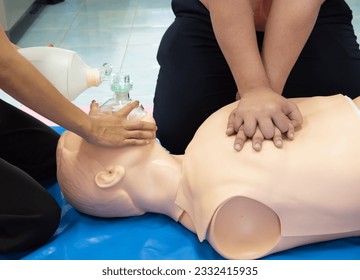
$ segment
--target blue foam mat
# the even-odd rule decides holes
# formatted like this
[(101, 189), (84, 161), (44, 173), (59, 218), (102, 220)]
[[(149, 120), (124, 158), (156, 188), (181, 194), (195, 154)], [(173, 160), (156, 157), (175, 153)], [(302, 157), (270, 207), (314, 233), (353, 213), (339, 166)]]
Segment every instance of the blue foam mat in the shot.
[[(202, 260), (219, 260), (224, 259), (215, 252), (207, 242), (199, 242), (196, 235), (186, 229), (182, 225), (163, 215), (150, 213), (137, 217), (105, 219), (88, 216), (80, 213), (70, 206), (61, 194), (58, 184), (54, 184), (49, 190), (59, 203), (62, 209), (62, 217), (60, 225), (55, 235), (47, 244), (32, 252), (24, 254), (19, 258), (27, 260), (116, 260)], [(268, 256), (262, 259), (271, 260), (360, 260), (360, 237), (353, 237), (303, 246)], [(17, 257), (11, 256), (0, 256), (0, 259), (12, 259)], [(63, 128), (53, 128), (59, 132), (63, 132)]]
[[(22, 259), (66, 259), (77, 260), (81, 259), (92, 260), (140, 260), (159, 260), (163, 259), (182, 260), (205, 260), (224, 259), (217, 254), (207, 242), (200, 243), (196, 235), (186, 229), (182, 225), (163, 215), (151, 213), (136, 217), (107, 219), (88, 216), (80, 213), (70, 206), (63, 197), (56, 183), (50, 190), (62, 207), (63, 211), (61, 223), (53, 239), (46, 245), (26, 255)], [(341, 260), (360, 259), (360, 237), (349, 238), (303, 246), (268, 256), (263, 259), (275, 260), (304, 259)]]

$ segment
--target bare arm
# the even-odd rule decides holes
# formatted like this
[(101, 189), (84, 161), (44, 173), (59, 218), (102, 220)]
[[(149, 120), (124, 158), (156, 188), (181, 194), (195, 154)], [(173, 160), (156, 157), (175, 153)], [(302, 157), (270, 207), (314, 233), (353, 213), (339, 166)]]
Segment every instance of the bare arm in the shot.
[(254, 23), (253, 10), (254, 0), (200, 0), (210, 12), (211, 19), (216, 37), (230, 67), (237, 84), (240, 95), (255, 88), (264, 87), (271, 87), (276, 93), (281, 93), (287, 78), (306, 42), (314, 26), (321, 6), (325, 0), (273, 0), (270, 13), (267, 21), (263, 47), (261, 57), (258, 50)]
[(321, 6), (325, 0), (273, 0), (269, 16), (266, 25), (265, 34), (262, 52), (262, 60), (272, 88), (277, 92), (281, 93), (292, 68), (296, 62), (315, 24)]
[(264, 87), (270, 87), (270, 83), (265, 71), (260, 54), (258, 50), (255, 28), (253, 13), (252, 1), (248, 0), (201, 0), (205, 7), (209, 10), (213, 27), (217, 40), (224, 55), (230, 67), (238, 88), (240, 95), (255, 88)]
[[(143, 122), (125, 122), (121, 113), (97, 118), (91, 117), (70, 102), (29, 62), (20, 55), (9, 41), (4, 32), (0, 29), (0, 87), (11, 96), (23, 104), (45, 117), (83, 137), (90, 142), (107, 146), (118, 146), (126, 144), (144, 144), (150, 139), (154, 138), (155, 125)], [(135, 138), (132, 132), (135, 132)], [(129, 137), (131, 141), (127, 141)], [(136, 138), (140, 139), (138, 142)]]

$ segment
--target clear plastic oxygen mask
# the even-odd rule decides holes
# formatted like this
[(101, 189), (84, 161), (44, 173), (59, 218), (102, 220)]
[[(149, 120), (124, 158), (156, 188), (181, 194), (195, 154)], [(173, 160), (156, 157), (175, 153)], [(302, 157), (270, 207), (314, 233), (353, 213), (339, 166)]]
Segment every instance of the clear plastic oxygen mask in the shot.
[[(132, 90), (133, 86), (129, 75), (119, 72), (111, 75), (111, 84), (110, 88), (114, 93), (113, 97), (108, 100), (100, 106), (101, 111), (106, 112), (115, 112), (119, 110), (127, 104), (132, 102), (129, 92)], [(141, 103), (137, 108), (133, 109), (129, 115), (128, 114), (128, 119), (140, 119), (146, 116), (147, 113)]]

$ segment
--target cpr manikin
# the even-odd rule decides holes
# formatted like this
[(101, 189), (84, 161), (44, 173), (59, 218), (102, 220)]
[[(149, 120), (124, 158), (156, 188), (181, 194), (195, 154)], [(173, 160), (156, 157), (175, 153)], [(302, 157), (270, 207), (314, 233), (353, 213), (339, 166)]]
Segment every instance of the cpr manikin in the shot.
[(275, 252), (310, 243), (360, 235), (360, 110), (360, 97), (353, 101), (342, 95), (295, 100), (303, 115), (303, 126), (296, 134), (295, 141), (285, 141), (282, 149), (275, 148), (271, 141), (265, 141), (261, 152), (255, 152), (248, 142), (240, 153), (233, 149), (233, 138), (226, 136), (225, 131), (228, 117), (236, 102), (224, 107), (208, 118), (199, 129), (183, 155), (171, 155), (156, 141), (142, 147), (124, 147), (115, 149), (93, 146), (73, 133), (65, 132), (59, 141), (57, 153), (59, 184), (66, 199), (79, 211), (101, 217), (125, 217), (152, 212), (165, 214), (197, 234), (200, 241), (207, 239), (218, 253), (228, 259), (255, 259)]

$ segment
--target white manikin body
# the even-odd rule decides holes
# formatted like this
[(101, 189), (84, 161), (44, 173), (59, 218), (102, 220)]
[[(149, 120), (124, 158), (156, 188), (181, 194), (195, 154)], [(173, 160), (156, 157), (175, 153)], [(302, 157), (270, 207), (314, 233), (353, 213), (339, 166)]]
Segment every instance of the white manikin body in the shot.
[[(285, 141), (283, 149), (275, 148), (271, 141), (264, 141), (262, 152), (254, 152), (249, 142), (240, 153), (233, 149), (233, 138), (225, 135), (227, 119), (235, 103), (226, 106), (210, 116), (198, 130), (183, 156), (170, 155), (155, 141), (148, 146), (113, 149), (92, 146), (73, 133), (64, 133), (58, 144), (58, 180), (64, 195), (75, 208), (88, 214), (105, 217), (116, 217), (138, 215), (148, 212), (162, 213), (169, 216), (197, 234), (200, 240), (207, 239), (220, 254), (229, 259), (254, 259), (279, 251), (305, 244), (345, 237), (360, 235), (360, 113), (354, 102), (341, 95), (327, 97), (316, 97), (296, 101), (303, 115), (304, 120), (303, 127), (296, 133), (294, 141)], [(360, 98), (355, 101), (360, 107)]]

